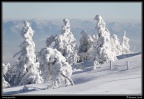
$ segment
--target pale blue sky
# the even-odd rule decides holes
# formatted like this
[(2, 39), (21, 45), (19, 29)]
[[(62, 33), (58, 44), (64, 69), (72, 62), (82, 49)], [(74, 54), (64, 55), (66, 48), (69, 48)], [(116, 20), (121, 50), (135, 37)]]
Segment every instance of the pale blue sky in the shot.
[(140, 2), (76, 2), (78, 3), (74, 2), (4, 2), (2, 3), (3, 15), (3, 19), (61, 19), (65, 18), (72, 19), (76, 18), (80, 19), (92, 19), (94, 18), (96, 14), (100, 14), (104, 19), (117, 20), (141, 20), (141, 16), (142, 10), (141, 12), (142, 3)]

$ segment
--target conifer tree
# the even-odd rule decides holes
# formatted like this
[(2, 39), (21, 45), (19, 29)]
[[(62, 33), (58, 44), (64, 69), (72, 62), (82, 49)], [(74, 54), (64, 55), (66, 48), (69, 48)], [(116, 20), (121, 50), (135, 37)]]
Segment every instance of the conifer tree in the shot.
[(14, 55), (14, 57), (19, 54), (20, 54), (18, 58), (18, 61), (16, 65), (17, 66), (17, 70), (16, 77), (14, 83), (17, 84), (22, 85), (29, 84), (38, 83), (42, 83), (43, 81), (43, 80), (40, 75), (39, 72), (39, 63), (37, 62), (36, 61), (35, 47), (35, 43), (33, 42), (32, 37), (34, 33), (34, 32), (31, 27), (29, 22), (25, 21), (24, 24), (24, 26), (22, 30), (21, 34), (24, 39), (24, 40), (21, 44), (20, 46), (21, 50), (17, 53)]

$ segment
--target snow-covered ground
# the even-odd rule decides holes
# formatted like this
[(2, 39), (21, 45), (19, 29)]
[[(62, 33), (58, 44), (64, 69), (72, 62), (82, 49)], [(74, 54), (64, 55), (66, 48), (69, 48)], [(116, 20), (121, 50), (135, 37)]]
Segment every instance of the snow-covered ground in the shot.
[[(42, 84), (33, 84), (27, 85), (27, 89), (26, 90), (22, 90), (24, 86), (20, 86), (8, 88), (3, 89), (3, 95), (141, 95), (142, 93), (142, 55), (140, 52), (139, 54), (131, 55), (131, 57), (126, 58), (122, 57), (123, 59), (118, 60), (112, 63), (112, 69), (110, 69), (110, 64), (105, 64), (101, 65), (101, 67), (96, 70), (92, 70), (91, 67), (85, 67), (85, 69), (83, 71), (81, 70), (73, 72), (72, 78), (74, 82), (75, 85), (73, 86), (66, 86), (68, 87), (63, 86), (55, 89), (46, 89), (47, 85), (51, 84), (49, 82)], [(126, 61), (130, 62), (129, 63), (129, 68), (127, 71)]]

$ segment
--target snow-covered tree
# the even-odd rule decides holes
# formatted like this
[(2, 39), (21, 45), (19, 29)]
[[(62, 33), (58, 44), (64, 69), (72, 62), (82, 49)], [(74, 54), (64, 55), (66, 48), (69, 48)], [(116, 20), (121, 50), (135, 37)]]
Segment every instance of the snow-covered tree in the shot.
[(14, 57), (19, 54), (20, 54), (18, 60), (17, 65), (16, 63), (17, 71), (15, 81), (14, 83), (17, 84), (22, 85), (26, 84), (41, 83), (43, 82), (42, 78), (40, 77), (38, 67), (39, 69), (39, 63), (37, 62), (36, 61), (35, 48), (35, 44), (32, 39), (32, 37), (34, 33), (34, 32), (31, 27), (29, 22), (25, 21), (24, 24), (24, 26), (22, 30), (21, 34), (24, 39), (24, 41), (22, 42), (20, 46), (21, 50), (17, 53), (14, 56)]
[(99, 62), (95, 59), (93, 59), (93, 69), (96, 70), (97, 68), (98, 66), (99, 68)]
[(111, 45), (110, 34), (107, 28), (106, 29), (106, 25), (104, 21), (100, 15), (96, 15), (95, 20), (97, 21), (96, 26), (97, 31), (98, 35), (98, 37), (97, 42), (93, 44), (92, 49), (91, 47), (89, 51), (90, 55), (89, 58), (91, 58), (91, 60), (95, 60), (101, 64), (106, 63), (110, 61), (114, 61), (117, 60), (115, 53), (112, 52)]
[(55, 48), (62, 53), (62, 54), (66, 59), (67, 62), (72, 65), (74, 63), (76, 63), (78, 58), (77, 51), (76, 38), (75, 40), (74, 36), (70, 30), (70, 23), (68, 19), (63, 19), (64, 25), (62, 28), (62, 33), (59, 35), (53, 35), (47, 38), (47, 39), (46, 43), (47, 47)]
[(11, 86), (16, 85), (14, 83), (17, 71), (17, 61), (14, 61), (16, 62), (12, 65), (10, 65), (10, 67), (8, 69), (7, 73), (9, 80), (9, 82)]
[(65, 57), (61, 54), (61, 52), (56, 49), (46, 47), (46, 48), (41, 49), (41, 51), (37, 54), (38, 56), (38, 58), (40, 62), (40, 68), (42, 72), (41, 73), (44, 80), (45, 81), (52, 80), (51, 87), (56, 88), (54, 87), (58, 87), (63, 83), (61, 82), (65, 81), (64, 83), (65, 85), (69, 85), (69, 84), (73, 85), (73, 82), (71, 78), (72, 73), (72, 69), (71, 65), (67, 62), (66, 61)]
[(5, 67), (7, 71), (5, 73), (4, 77), (7, 82), (12, 86), (13, 85), (13, 81), (16, 73), (16, 66), (12, 65), (8, 64), (10, 63), (4, 64), (3, 62), (3, 64)]
[[(78, 52), (79, 57), (80, 55), (80, 60), (78, 61), (82, 61), (87, 59), (87, 52), (91, 46), (93, 42), (94, 42), (92, 37), (85, 32), (87, 31), (83, 31), (80, 33), (82, 37), (80, 39), (79, 54)], [(95, 38), (94, 37), (94, 39), (95, 39)]]
[(122, 54), (126, 54), (131, 53), (130, 48), (129, 42), (129, 38), (126, 37), (126, 32), (124, 30), (124, 34), (123, 34), (121, 46), (122, 46)]
[(122, 55), (122, 47), (120, 43), (118, 37), (117, 39), (117, 35), (113, 34), (111, 34), (110, 38), (111, 36), (111, 47), (114, 54), (115, 52), (116, 56), (121, 55)]
[(3, 88), (7, 88), (10, 87), (10, 84), (6, 81), (4, 77), (2, 77), (2, 84)]
[(3, 62), (2, 66), (3, 66), (2, 79), (2, 84), (3, 88), (11, 87), (10, 86), (10, 84), (4, 79), (6, 79), (6, 75), (8, 68), (9, 62), (8, 64), (4, 64)]

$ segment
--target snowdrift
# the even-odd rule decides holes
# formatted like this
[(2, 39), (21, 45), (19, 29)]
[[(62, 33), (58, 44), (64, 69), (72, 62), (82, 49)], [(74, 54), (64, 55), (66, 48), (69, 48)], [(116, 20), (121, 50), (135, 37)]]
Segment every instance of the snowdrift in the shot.
[[(112, 62), (112, 67), (110, 70), (110, 64), (104, 64), (95, 70), (91, 69), (87, 69), (91, 67), (88, 67), (84, 70), (80, 69), (73, 72), (72, 78), (75, 84), (74, 86), (66, 86), (68, 87), (61, 86), (60, 88), (52, 89), (46, 89), (47, 85), (51, 83), (49, 82), (48, 82), (41, 84), (32, 84), (25, 86), (20, 86), (8, 88), (3, 89), (3, 95), (47, 95), (141, 95), (142, 93), (142, 64), (141, 66), (142, 59), (142, 55), (140, 54), (133, 56)], [(127, 70), (126, 61), (130, 62), (129, 63), (129, 67)]]

